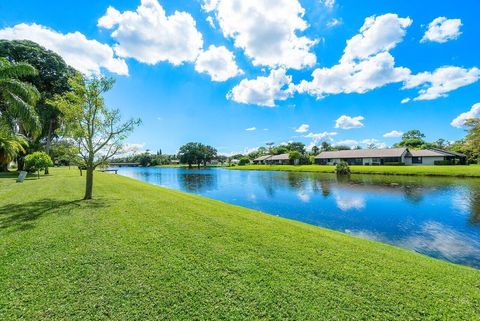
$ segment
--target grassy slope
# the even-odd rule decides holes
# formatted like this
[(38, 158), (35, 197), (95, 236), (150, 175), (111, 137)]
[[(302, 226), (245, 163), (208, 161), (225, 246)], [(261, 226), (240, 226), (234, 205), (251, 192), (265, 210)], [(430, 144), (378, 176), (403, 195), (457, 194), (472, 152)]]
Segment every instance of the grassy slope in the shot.
[(157, 187), (112, 174), (96, 173), (95, 200), (87, 202), (78, 201), (83, 192), (83, 181), (76, 170), (54, 169), (51, 176), (16, 184), (13, 178), (0, 177), (0, 320), (87, 319), (222, 319), (325, 319), (472, 320), (480, 316), (480, 271), (440, 261), (393, 247), (365, 240), (196, 196)]
[[(430, 166), (426, 165), (424, 166), (350, 166), (351, 172), (356, 173), (398, 175), (415, 175), (438, 176), (478, 177), (480, 177), (480, 165), (450, 166)], [(229, 167), (229, 169), (248, 170), (264, 170), (287, 171), (321, 172), (326, 173), (333, 173), (335, 170), (335, 166), (321, 165), (302, 165), (298, 166), (288, 165), (249, 165), (245, 166), (241, 166)]]

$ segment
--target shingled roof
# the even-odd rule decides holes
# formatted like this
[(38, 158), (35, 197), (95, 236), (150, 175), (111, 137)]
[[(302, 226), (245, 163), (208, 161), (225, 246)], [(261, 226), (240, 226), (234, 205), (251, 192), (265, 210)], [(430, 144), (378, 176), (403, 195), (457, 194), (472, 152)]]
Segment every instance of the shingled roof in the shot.
[(408, 151), (407, 148), (391, 148), (387, 149), (364, 149), (352, 150), (330, 151), (325, 151), (321, 153), (314, 158), (318, 159), (331, 159), (354, 158), (370, 158), (393, 157), (401, 157), (404, 153)]

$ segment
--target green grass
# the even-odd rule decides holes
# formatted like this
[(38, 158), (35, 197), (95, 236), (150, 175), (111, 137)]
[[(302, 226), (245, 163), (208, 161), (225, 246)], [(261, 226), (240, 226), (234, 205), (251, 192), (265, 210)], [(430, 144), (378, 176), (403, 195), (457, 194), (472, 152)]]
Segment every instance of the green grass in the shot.
[(401, 249), (292, 221), (212, 200), (150, 185), (114, 174), (95, 173), (95, 200), (85, 202), (79, 200), (83, 193), (84, 181), (77, 170), (53, 169), (51, 176), (28, 180), (21, 184), (15, 183), (14, 175), (0, 176), (0, 320), (89, 320), (210, 319), (375, 320), (477, 320), (480, 313), (480, 271), (430, 258)]
[[(432, 166), (427, 165), (423, 166), (350, 166), (351, 172), (357, 174), (374, 174), (397, 175), (431, 176), (445, 176), (468, 177), (480, 177), (480, 165), (469, 165), (447, 166)], [(262, 170), (285, 171), (293, 171), (314, 172), (331, 173), (335, 173), (335, 166), (325, 165), (302, 165), (298, 166), (290, 165), (249, 165), (245, 166), (241, 166), (229, 167), (229, 169), (242, 170)]]

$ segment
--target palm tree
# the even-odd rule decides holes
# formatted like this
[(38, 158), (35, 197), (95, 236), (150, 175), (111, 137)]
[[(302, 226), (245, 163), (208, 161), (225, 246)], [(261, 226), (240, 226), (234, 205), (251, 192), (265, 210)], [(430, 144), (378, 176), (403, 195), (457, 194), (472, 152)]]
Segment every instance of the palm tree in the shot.
[(40, 99), (40, 94), (34, 86), (19, 79), (37, 75), (36, 69), (30, 65), (25, 63), (13, 63), (4, 58), (0, 58), (0, 117), (4, 122), (8, 122), (14, 131), (20, 130), (28, 132), (33, 136), (39, 134), (41, 126), (39, 118), (35, 109), (35, 103)]
[(15, 134), (9, 127), (4, 124), (0, 124), (0, 172), (8, 171), (8, 164), (21, 152), (25, 153), (25, 148), (28, 144), (26, 138), (19, 134)]

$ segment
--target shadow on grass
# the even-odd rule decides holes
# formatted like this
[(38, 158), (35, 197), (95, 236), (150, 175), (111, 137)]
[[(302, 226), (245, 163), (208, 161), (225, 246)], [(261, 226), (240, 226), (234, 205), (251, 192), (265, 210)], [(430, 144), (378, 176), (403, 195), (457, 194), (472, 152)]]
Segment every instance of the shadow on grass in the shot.
[(12, 228), (12, 231), (22, 231), (34, 228), (35, 221), (43, 216), (55, 214), (68, 215), (73, 210), (81, 208), (98, 210), (107, 207), (112, 200), (110, 199), (97, 199), (86, 201), (80, 200), (66, 201), (51, 199), (45, 199), (19, 204), (7, 204), (0, 207), (0, 229)]

